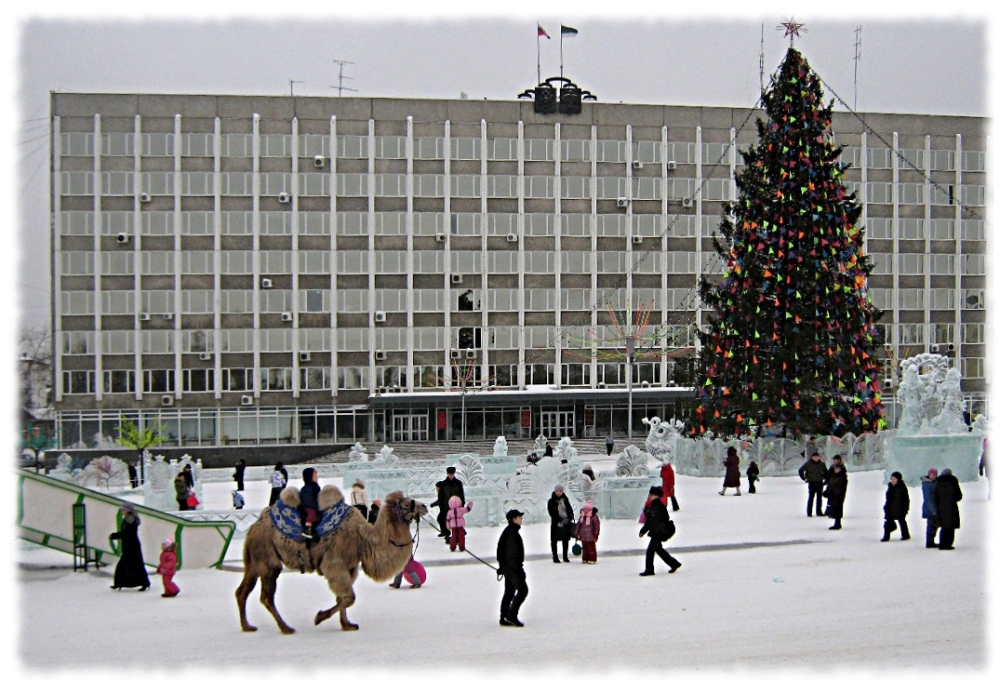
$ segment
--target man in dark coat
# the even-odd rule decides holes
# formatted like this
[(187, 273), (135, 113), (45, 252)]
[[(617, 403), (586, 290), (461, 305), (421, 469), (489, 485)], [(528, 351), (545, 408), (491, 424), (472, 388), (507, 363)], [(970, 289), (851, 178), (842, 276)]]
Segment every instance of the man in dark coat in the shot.
[(938, 523), (940, 527), (939, 550), (950, 550), (954, 549), (953, 543), (956, 529), (960, 528), (960, 517), (958, 503), (963, 497), (959, 483), (950, 468), (944, 468), (937, 478), (937, 483), (934, 492), (934, 498), (937, 511)]
[(824, 479), (827, 475), (827, 468), (821, 461), (819, 452), (814, 450), (808, 460), (798, 469), (798, 474), (803, 481), (808, 483), (807, 516), (812, 517), (812, 507), (814, 497), (817, 516), (823, 516), (822, 504)]
[(639, 532), (640, 537), (649, 534), (650, 540), (646, 551), (645, 564), (645, 570), (639, 574), (643, 576), (649, 576), (654, 575), (654, 555), (658, 555), (664, 562), (670, 566), (669, 573), (674, 573), (682, 564), (673, 557), (661, 546), (672, 535), (669, 530), (670, 524), (669, 512), (662, 501), (662, 487), (652, 487), (649, 492), (649, 499), (644, 511), (646, 520)]
[(244, 476), (246, 465), (245, 460), (241, 458), (235, 466), (235, 471), (233, 477), (237, 485), (237, 491), (244, 491)]
[(923, 500), (922, 507), (922, 516), (926, 521), (926, 529), (925, 548), (935, 548), (939, 545), (936, 540), (938, 528), (937, 521), (937, 511), (934, 499), (934, 492), (936, 488), (938, 472), (936, 468), (930, 468), (925, 476), (921, 477), (921, 487)]
[(901, 540), (909, 540), (910, 536), (906, 520), (910, 502), (907, 488), (902, 479), (900, 472), (895, 471), (891, 474), (887, 487), (884, 508), (884, 534), (880, 542), (889, 542), (890, 535), (896, 528), (897, 521), (901, 531)]
[(573, 509), (562, 485), (556, 485), (547, 505), (547, 509), (551, 520), (550, 533), (550, 540), (553, 560), (556, 564), (560, 562), (557, 549), (559, 543), (562, 543), (563, 562), (569, 562), (568, 555), (568, 546), (569, 540), (572, 536), (574, 515)]
[(828, 499), (826, 515), (834, 520), (834, 524), (828, 529), (833, 530), (841, 530), (848, 480), (846, 470), (839, 455), (835, 455), (832, 460), (832, 464), (826, 475), (826, 489), (821, 494)]
[(126, 501), (121, 506), (122, 519), (119, 531), (112, 533), (109, 538), (121, 541), (121, 556), (115, 569), (113, 584), (109, 587), (115, 589), (139, 587), (140, 591), (149, 589), (150, 583), (144, 562), (138, 531), (140, 520), (134, 511), (134, 504)]
[(134, 489), (139, 487), (138, 471), (136, 467), (133, 463), (129, 462), (128, 465), (128, 471), (131, 489), (132, 487)]
[(300, 505), (299, 510), (302, 517), (304, 526), (301, 536), (307, 540), (313, 538), (312, 529), (316, 521), (320, 518), (319, 511), (319, 501), (318, 497), (321, 489), (318, 483), (318, 471), (310, 467), (303, 470), (303, 486), (300, 491)]
[(515, 509), (510, 509), (506, 515), (508, 524), (501, 534), (497, 547), (498, 571), (504, 579), (504, 592), (501, 603), (500, 625), (521, 627), (525, 625), (518, 619), (519, 608), (528, 594), (528, 588), (526, 584), (526, 575), (523, 567), (524, 559), (524, 545), (520, 535), (523, 513)]
[(438, 507), (438, 523), (441, 530), (438, 537), (443, 537), (447, 543), (450, 541), (450, 532), (447, 527), (446, 518), (449, 507), (448, 501), (451, 497), (455, 496), (459, 497), (462, 505), (466, 504), (464, 493), (464, 485), (456, 476), (456, 467), (448, 467), (446, 470), (446, 479), (439, 481), (438, 495), (436, 503)]

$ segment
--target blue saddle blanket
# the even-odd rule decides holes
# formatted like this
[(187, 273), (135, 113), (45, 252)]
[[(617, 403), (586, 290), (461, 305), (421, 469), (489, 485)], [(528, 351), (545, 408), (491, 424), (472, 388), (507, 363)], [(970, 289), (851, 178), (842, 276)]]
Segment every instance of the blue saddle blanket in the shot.
[[(302, 527), (301, 516), (297, 508), (286, 504), (279, 498), (270, 509), (272, 523), (284, 536), (293, 540), (301, 540)], [(317, 538), (336, 532), (341, 524), (353, 507), (345, 502), (341, 501), (332, 507), (320, 513), (320, 520), (317, 525), (313, 527), (313, 534)]]

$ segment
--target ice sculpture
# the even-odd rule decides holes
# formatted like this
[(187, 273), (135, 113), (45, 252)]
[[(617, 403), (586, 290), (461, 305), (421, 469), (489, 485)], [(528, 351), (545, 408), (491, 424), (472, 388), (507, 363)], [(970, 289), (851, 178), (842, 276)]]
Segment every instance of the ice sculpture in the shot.
[(368, 455), (366, 452), (365, 448), (360, 442), (356, 442), (349, 451), (348, 455), (348, 459), (350, 463), (364, 462), (368, 462)]
[(498, 436), (495, 442), (493, 449), (493, 456), (508, 456), (508, 444), (506, 440), (505, 436)]

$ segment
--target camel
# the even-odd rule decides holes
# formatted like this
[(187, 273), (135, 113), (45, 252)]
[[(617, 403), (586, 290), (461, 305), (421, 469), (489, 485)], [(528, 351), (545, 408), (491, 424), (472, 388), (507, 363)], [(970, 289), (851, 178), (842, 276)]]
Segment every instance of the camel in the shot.
[[(243, 632), (252, 632), (258, 630), (247, 621), (246, 602), (259, 578), (261, 582), (261, 602), (274, 618), (282, 633), (291, 634), (295, 632), (281, 617), (274, 604), (277, 579), (284, 566), (293, 570), (315, 571), (326, 578), (330, 589), (336, 596), (335, 607), (317, 612), (314, 621), (315, 626), (339, 612), (341, 626), (344, 631), (356, 630), (360, 627), (348, 619), (347, 610), (356, 600), (353, 586), (359, 575), (359, 565), (365, 574), (377, 582), (384, 582), (403, 569), (410, 556), (413, 543), (408, 524), (427, 514), (428, 508), (422, 503), (404, 497), (402, 491), (394, 491), (386, 497), (375, 525), (370, 524), (356, 508), (352, 508), (336, 531), (314, 540), (307, 549), (306, 543), (284, 537), (271, 521), (270, 508), (266, 508), (247, 532), (243, 548), (244, 576), (235, 593)], [(345, 498), (337, 486), (326, 485), (318, 495), (321, 510), (332, 507)], [(281, 493), (281, 498), (288, 506), (295, 507), (299, 505), (299, 491), (289, 486)]]

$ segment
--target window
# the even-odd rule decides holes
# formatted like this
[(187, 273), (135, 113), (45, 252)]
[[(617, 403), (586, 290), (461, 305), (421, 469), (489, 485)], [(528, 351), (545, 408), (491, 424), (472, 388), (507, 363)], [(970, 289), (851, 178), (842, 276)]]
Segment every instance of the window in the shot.
[(337, 178), (337, 196), (357, 196), (355, 197), (367, 196), (368, 192), (368, 177), (366, 174), (348, 173), (342, 174), (338, 173)]
[(403, 174), (378, 174), (374, 176), (375, 195), (381, 197), (406, 197), (406, 176)]
[(375, 289), (375, 305), (376, 309), (389, 312), (405, 312), (408, 306), (405, 289)]
[(954, 150), (933, 150), (931, 153), (931, 170), (953, 171), (955, 168), (954, 158), (955, 154)]
[(413, 176), (413, 191), (415, 197), (443, 197), (445, 184), (443, 175), (437, 174), (420, 174)]
[(140, 332), (142, 348), (142, 353), (155, 354), (171, 354), (175, 351), (173, 342), (174, 334), (172, 330), (149, 330)]
[(201, 236), (214, 234), (214, 229), (215, 217), (213, 212), (205, 211), (186, 211), (181, 214), (181, 233), (184, 235)]
[(598, 273), (603, 274), (626, 273), (627, 269), (626, 259), (625, 261), (626, 253), (623, 252), (606, 251), (597, 253), (597, 269)]
[(330, 175), (327, 173), (310, 173), (299, 175), (299, 194), (303, 196), (330, 196)]
[(94, 271), (94, 252), (75, 252), (71, 251), (62, 253), (61, 273), (68, 276), (77, 275), (93, 275)]
[(670, 142), (668, 145), (668, 159), (680, 164), (693, 164), (696, 162), (695, 149), (695, 144), (691, 142)]
[(565, 176), (560, 178), (561, 193), (561, 197), (565, 199), (583, 199), (590, 198), (590, 178), (586, 177), (567, 177)]
[(60, 138), (60, 151), (63, 156), (92, 156), (94, 153), (94, 137), (93, 133), (61, 133)]
[(596, 154), (598, 162), (618, 163), (622, 163), (626, 162), (626, 154), (627, 146), (624, 141), (612, 140), (598, 140), (596, 146)]
[(63, 392), (67, 394), (89, 394), (95, 392), (95, 371), (74, 370), (76, 371), (63, 371)]
[(181, 194), (191, 196), (210, 196), (214, 195), (214, 178), (215, 176), (213, 172), (194, 172), (190, 171), (181, 173)]
[(135, 370), (107, 370), (103, 372), (103, 391), (107, 393), (135, 393)]
[(898, 255), (899, 273), (903, 275), (924, 274), (924, 254), (916, 253), (903, 253)]
[(300, 367), (300, 389), (304, 391), (323, 390), (328, 390), (332, 389), (331, 375), (329, 366), (323, 367)]
[[(632, 198), (637, 199), (645, 199), (658, 200), (662, 198), (662, 183), (660, 178), (633, 177), (632, 182), (633, 189)], [(709, 180), (710, 186), (713, 181), (719, 180)]]
[(329, 156), (330, 142), (328, 135), (314, 134), (299, 134), (299, 155), (306, 158), (316, 157), (316, 155)]
[(143, 251), (141, 254), (141, 262), (142, 264), (141, 273), (145, 275), (172, 275), (174, 272), (174, 251)]
[(77, 354), (92, 354), (94, 351), (94, 331), (62, 331), (63, 340), (62, 347), (62, 352), (64, 355)]
[(143, 371), (143, 386), (144, 392), (174, 392), (174, 369), (148, 369)]
[(104, 275), (130, 275), (134, 274), (134, 252), (110, 252), (106, 251), (101, 253), (101, 262), (102, 260), (101, 273)]
[(413, 311), (418, 312), (440, 312), (444, 311), (444, 291), (435, 289), (413, 289)]
[(530, 250), (524, 252), (524, 272), (528, 274), (555, 274), (555, 257), (556, 253), (549, 251)]
[(222, 390), (226, 391), (243, 392), (253, 390), (253, 368), (228, 368), (222, 370)]
[(657, 141), (641, 141), (637, 143), (633, 159), (645, 163), (661, 163), (661, 142)]
[(62, 195), (94, 195), (94, 173), (87, 171), (67, 171), (60, 173), (60, 187)]
[(210, 329), (197, 329), (195, 330), (186, 330), (181, 332), (182, 352), (189, 353), (200, 352), (213, 352), (215, 347), (214, 338), (214, 330)]
[(183, 251), (181, 254), (182, 274), (190, 274), (194, 275), (205, 274), (212, 274), (214, 271), (214, 253), (210, 251)]
[(893, 259), (891, 253), (869, 253), (868, 255), (871, 261), (873, 267), (872, 272), (874, 274), (893, 274)]
[(951, 289), (931, 289), (930, 309), (935, 310), (955, 310), (955, 291)]
[(899, 149), (898, 153), (900, 157), (899, 164), (900, 169), (907, 169), (924, 170), (924, 151), (921, 149)]
[(101, 331), (102, 345), (102, 354), (126, 354), (130, 355), (134, 354), (134, 332), (131, 330), (117, 330), (113, 331)]
[(488, 269), (491, 273), (498, 274), (513, 274), (517, 273), (517, 252), (513, 251), (490, 251), (488, 254)]
[(90, 315), (94, 313), (94, 293), (91, 291), (65, 291), (61, 293), (62, 310), (62, 314), (67, 315)]
[(869, 148), (867, 151), (867, 167), (871, 169), (890, 169), (892, 166), (892, 150), (887, 148)]
[(301, 274), (330, 274), (330, 252), (325, 250), (323, 251), (298, 251), (299, 263), (299, 270)]
[(440, 251), (415, 251), (413, 254), (413, 272), (416, 274), (444, 274), (444, 252)]
[(556, 307), (556, 297), (554, 289), (527, 289), (524, 291), (525, 303), (525, 311), (532, 312), (548, 312), (555, 311)]
[(590, 161), (590, 140), (561, 140), (561, 157), (562, 161)]
[(252, 352), (254, 348), (252, 329), (220, 329), (220, 350), (224, 352)]
[(292, 140), (291, 135), (283, 134), (259, 134), (260, 154), (261, 157), (291, 157), (291, 144)]
[(967, 255), (961, 255), (961, 273), (964, 275), (985, 275), (985, 255), (979, 254), (969, 254)]
[(563, 288), (560, 292), (560, 304), (562, 309), (568, 311), (585, 311), (590, 310), (592, 306), (591, 299), (591, 289), (571, 289)]
[(406, 251), (375, 251), (375, 273), (380, 274), (404, 274), (408, 271)]
[(285, 211), (260, 211), (260, 233), (263, 235), (291, 235), (291, 212)]
[(554, 140), (548, 139), (524, 139), (525, 161), (553, 161), (553, 148)]
[[(87, 211), (67, 211), (59, 213), (58, 219), (61, 226), (60, 234), (64, 236), (86, 236), (93, 235), (94, 231), (94, 213)], [(110, 213), (102, 213), (106, 216)]]
[(962, 377), (968, 379), (985, 377), (984, 366), (984, 359), (980, 357), (963, 357), (961, 361), (962, 367), (961, 371)]
[(870, 204), (891, 204), (893, 201), (892, 183), (882, 182), (868, 182), (866, 186), (866, 202)]
[(494, 161), (517, 160), (518, 156), (517, 152), (518, 146), (518, 140), (515, 138), (496, 138), (487, 141), (488, 154), (488, 160)]
[(292, 251), (262, 251), (259, 253), (260, 269), (260, 273), (265, 275), (269, 274), (273, 275), (288, 274), (292, 273)]
[(477, 198), (481, 196), (481, 190), (480, 185), (481, 179), (481, 175), (451, 175), (451, 196), (458, 198)]
[(215, 293), (211, 290), (183, 290), (181, 294), (182, 304), (181, 312), (186, 313), (198, 313), (202, 314), (214, 312), (213, 297)]
[(925, 293), (924, 289), (899, 289), (899, 309), (904, 310), (923, 310), (925, 307)]
[(702, 163), (706, 166), (728, 166), (730, 159), (730, 146), (728, 142), (726, 143), (706, 143), (702, 144)]
[(263, 313), (281, 313), (291, 310), (291, 291), (286, 289), (285, 290), (273, 289), (262, 289), (260, 292), (260, 311)]
[(253, 309), (252, 296), (253, 290), (222, 290), (220, 293), (221, 304), (220, 313), (250, 313)]
[(602, 199), (614, 199), (627, 197), (627, 186), (625, 177), (598, 177), (596, 181), (597, 187), (597, 198)]
[(134, 195), (134, 174), (131, 172), (115, 171), (113, 172), (102, 172), (101, 189), (102, 195), (107, 196), (117, 195), (118, 196), (129, 196)]
[(962, 337), (961, 342), (964, 344), (983, 344), (985, 341), (985, 324), (962, 324), (961, 329)]
[(174, 172), (144, 172), (141, 176), (141, 191), (148, 194), (155, 195), (174, 195)]
[(400, 159), (406, 159), (406, 137), (398, 136), (379, 136), (375, 138), (375, 158)]
[(981, 151), (962, 151), (962, 170), (965, 172), (985, 172), (985, 152)]
[(525, 234), (529, 236), (554, 236), (554, 230), (555, 215), (548, 213), (526, 213), (524, 216), (524, 226)]
[(134, 291), (128, 290), (122, 290), (120, 291), (102, 291), (102, 313), (107, 314), (133, 314), (135, 310), (135, 296)]
[(102, 155), (109, 156), (125, 156), (130, 157), (134, 155), (135, 149), (135, 136), (131, 133), (106, 133), (102, 135)]
[(520, 308), (518, 302), (518, 290), (514, 289), (494, 289), (492, 288), (488, 290), (488, 306), (491, 311), (506, 312), (516, 311)]
[(900, 239), (917, 240), (923, 240), (925, 237), (924, 220), (919, 218), (902, 218), (899, 220), (900, 234)]
[(336, 293), (337, 297), (337, 311), (343, 313), (360, 313), (368, 311), (368, 295), (369, 291), (366, 289), (349, 289), (339, 288)]
[(565, 237), (585, 237), (589, 238), (591, 234), (591, 215), (587, 214), (583, 214), (572, 213), (561, 215), (561, 234)]
[(903, 345), (924, 344), (924, 326), (920, 324), (903, 323), (898, 325), (899, 335), (899, 344)]
[(480, 145), (482, 141), (478, 138), (473, 138), (453, 137), (451, 140), (451, 158), (457, 160), (479, 160), (481, 157)]
[(221, 175), (221, 192), (224, 195), (237, 196), (249, 196), (253, 194), (253, 174), (248, 172), (223, 172)]
[(588, 274), (592, 272), (591, 263), (591, 253), (582, 251), (563, 251), (560, 253), (561, 263), (561, 272), (568, 274)]
[(261, 341), (260, 352), (290, 352), (292, 349), (292, 329), (288, 328), (270, 328), (266, 329), (260, 329), (260, 339)]
[[(972, 241), (985, 241), (985, 236), (984, 221), (981, 219), (966, 219), (961, 222), (962, 228), (962, 239)], [(951, 234), (954, 234), (954, 224), (953, 220), (940, 220), (950, 223), (952, 227)], [(947, 236), (950, 241), (954, 236)]]
[(299, 340), (299, 347), (300, 351), (328, 352), (331, 350), (331, 330), (328, 328), (298, 328)]
[(182, 133), (181, 137), (182, 155), (187, 156), (206, 157), (210, 157), (214, 156), (214, 133)]
[(182, 369), (182, 388), (184, 392), (203, 392), (214, 391), (214, 369)]
[(949, 254), (929, 254), (930, 264), (930, 274), (950, 275), (955, 273), (955, 266), (956, 256)]
[(689, 274), (698, 273), (697, 258), (697, 253), (693, 252), (679, 251), (671, 251), (666, 254), (666, 268), (668, 274)]
[(427, 137), (425, 138), (416, 138), (414, 141), (414, 157), (418, 159), (435, 160), (444, 158), (444, 139), (440, 137)]

